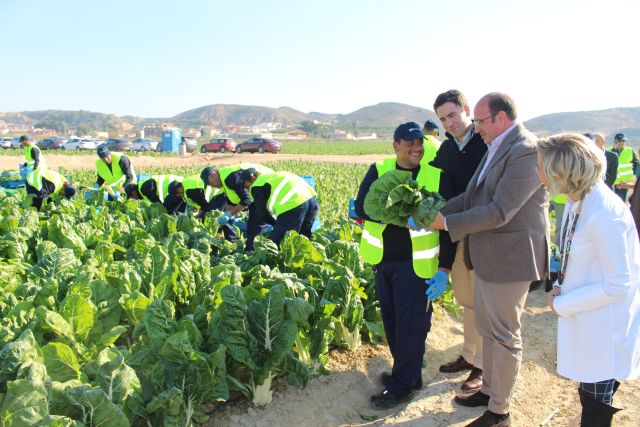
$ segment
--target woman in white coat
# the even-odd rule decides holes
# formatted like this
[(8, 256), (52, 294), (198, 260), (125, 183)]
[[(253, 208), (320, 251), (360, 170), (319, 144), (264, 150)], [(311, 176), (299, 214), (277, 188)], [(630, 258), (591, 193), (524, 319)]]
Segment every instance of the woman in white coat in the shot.
[(560, 375), (580, 382), (579, 393), (582, 409), (581, 426), (610, 426), (613, 415), (619, 410), (612, 406), (612, 399), (620, 380), (638, 379), (640, 375), (640, 245), (634, 221), (628, 208), (602, 181), (606, 163), (602, 151), (582, 135), (569, 133), (551, 136), (538, 142), (538, 176), (552, 194), (564, 194), (568, 196), (560, 233), (561, 269), (558, 280), (548, 295), (548, 304), (558, 317), (557, 371)]

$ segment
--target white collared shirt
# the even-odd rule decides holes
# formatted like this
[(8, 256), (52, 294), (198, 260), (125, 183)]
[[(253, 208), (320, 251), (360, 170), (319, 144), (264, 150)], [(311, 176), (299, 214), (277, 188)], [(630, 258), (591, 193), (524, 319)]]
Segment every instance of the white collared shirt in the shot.
[(468, 131), (466, 132), (461, 141), (454, 137), (454, 141), (458, 147), (459, 151), (462, 151), (474, 135), (474, 130), (473, 126), (470, 126)]
[(491, 142), (488, 145), (487, 158), (479, 175), (477, 181), (477, 186), (480, 181), (492, 159), (495, 154), (508, 134), (518, 125), (515, 122), (514, 124), (498, 136)]

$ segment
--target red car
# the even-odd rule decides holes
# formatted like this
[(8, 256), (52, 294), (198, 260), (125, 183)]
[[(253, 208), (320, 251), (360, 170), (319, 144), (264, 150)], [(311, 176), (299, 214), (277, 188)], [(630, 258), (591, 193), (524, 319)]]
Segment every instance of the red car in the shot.
[(236, 149), (236, 153), (247, 152), (255, 152), (262, 153), (266, 152), (277, 153), (282, 150), (282, 144), (276, 140), (272, 138), (254, 137), (242, 143), (237, 145)]
[(209, 142), (202, 145), (201, 150), (202, 153), (213, 152), (218, 152), (223, 153), (228, 152), (232, 152), (236, 151), (236, 143), (233, 138), (224, 138), (212, 138)]

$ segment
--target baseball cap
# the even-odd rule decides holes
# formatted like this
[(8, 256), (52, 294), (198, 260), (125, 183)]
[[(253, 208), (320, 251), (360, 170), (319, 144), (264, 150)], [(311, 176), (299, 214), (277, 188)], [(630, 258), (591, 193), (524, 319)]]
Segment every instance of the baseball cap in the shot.
[(134, 191), (137, 190), (137, 186), (138, 185), (131, 183), (124, 185), (124, 190), (128, 199), (132, 197)]
[(241, 175), (241, 177), (242, 181), (246, 181), (248, 179), (259, 175), (256, 170), (255, 168), (249, 168), (242, 170)]
[(424, 135), (419, 124), (415, 122), (409, 122), (401, 124), (397, 127), (394, 133), (394, 141), (398, 141), (401, 139), (407, 141), (418, 139), (423, 139)]
[(171, 194), (175, 194), (179, 187), (182, 185), (181, 182), (177, 181), (172, 181), (169, 185), (168, 189), (168, 193)]
[(587, 132), (588, 133), (584, 133), (583, 136), (584, 136), (590, 140), (593, 141), (595, 141), (595, 137), (593, 133)]
[(99, 146), (97, 149), (97, 153), (99, 157), (103, 159), (111, 154), (109, 148), (105, 146)]
[(22, 135), (21, 137), (20, 135), (19, 142), (28, 141), (32, 141), (32, 138), (30, 136), (26, 135)]
[(69, 199), (75, 195), (76, 191), (74, 187), (72, 185), (67, 183), (63, 188), (64, 196)]
[(208, 180), (209, 176), (216, 172), (216, 168), (211, 166), (209, 167), (205, 167), (201, 172), (200, 177), (204, 182), (206, 187), (207, 184), (208, 186)]
[(439, 129), (436, 123), (431, 120), (426, 120), (423, 127), (426, 130), (437, 130)]
[(616, 135), (615, 133), (614, 140), (617, 141), (625, 141), (627, 140), (624, 134), (622, 133), (617, 133)]

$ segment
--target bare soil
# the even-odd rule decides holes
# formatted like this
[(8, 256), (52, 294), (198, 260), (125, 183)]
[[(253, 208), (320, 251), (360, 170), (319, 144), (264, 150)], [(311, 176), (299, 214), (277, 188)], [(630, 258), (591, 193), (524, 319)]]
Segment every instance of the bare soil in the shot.
[[(276, 380), (273, 403), (265, 408), (257, 408), (246, 402), (233, 405), (215, 413), (208, 425), (235, 427), (253, 426), (262, 427), (285, 426), (352, 426), (375, 425), (428, 426), (463, 426), (482, 414), (485, 408), (463, 408), (452, 403), (467, 373), (443, 374), (438, 371), (439, 365), (454, 359), (462, 350), (462, 326), (460, 320), (442, 311), (435, 313), (432, 329), (427, 340), (428, 347), (423, 374), (424, 387), (413, 401), (403, 407), (385, 411), (377, 410), (370, 405), (369, 398), (383, 388), (377, 383), (380, 373), (391, 368), (391, 358), (385, 345), (364, 346), (355, 352), (332, 351), (329, 367), (331, 374), (312, 379), (304, 390), (286, 384), (285, 380)], [(541, 289), (530, 293), (523, 319), (524, 355), (511, 407), (514, 426), (539, 426), (550, 414), (556, 413), (545, 426), (578, 426), (580, 407), (577, 392), (577, 383), (560, 377), (555, 372), (557, 320), (546, 306), (545, 294)], [(623, 382), (614, 400), (614, 406), (627, 408), (614, 417), (615, 426), (636, 427), (640, 425), (640, 381)]]
[[(267, 153), (261, 154), (243, 153), (239, 154), (231, 153), (220, 154), (216, 153), (192, 153), (185, 156), (149, 156), (133, 154), (129, 156), (136, 170), (157, 167), (181, 167), (199, 165), (233, 164), (243, 162), (257, 162), (261, 163), (274, 161), (293, 160), (345, 163), (359, 163), (370, 164), (378, 160), (384, 155), (378, 154), (353, 156), (341, 155), (317, 155), (295, 154), (271, 154)], [(93, 154), (79, 155), (49, 154), (45, 152), (46, 162), (49, 167), (56, 170), (61, 166), (68, 170), (94, 169), (97, 156)], [(0, 156), (0, 170), (18, 169), (18, 162), (24, 162), (23, 156)]]

